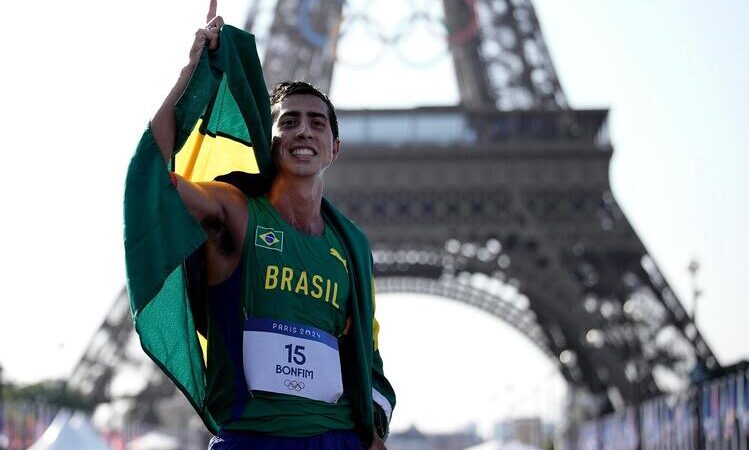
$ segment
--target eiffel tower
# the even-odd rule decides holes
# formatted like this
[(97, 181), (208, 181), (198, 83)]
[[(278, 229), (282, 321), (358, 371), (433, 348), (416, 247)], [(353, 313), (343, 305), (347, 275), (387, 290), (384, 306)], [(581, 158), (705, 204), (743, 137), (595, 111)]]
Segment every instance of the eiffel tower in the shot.
[[(613, 149), (607, 134), (607, 110), (573, 109), (566, 100), (530, 0), (443, 0), (446, 33), (461, 96), (459, 105), (407, 109), (339, 111), (345, 149), (328, 177), (325, 194), (364, 229), (372, 242), (378, 292), (426, 293), (476, 306), (513, 326), (558, 365), (573, 394), (594, 400), (584, 414), (589, 418), (687, 385), (696, 375), (720, 368), (716, 358), (615, 201), (609, 183), (608, 171)], [(336, 48), (346, 16), (343, 0), (277, 0), (266, 40), (264, 68), (268, 85), (284, 79), (303, 79), (328, 91), (336, 61)], [(101, 402), (110, 398), (111, 378), (126, 358), (123, 348), (132, 334), (128, 313), (116, 304), (69, 382)], [(174, 391), (154, 372), (139, 396), (141, 408), (150, 408), (158, 398)], [(252, 3), (245, 29), (253, 31), (260, 0)]]

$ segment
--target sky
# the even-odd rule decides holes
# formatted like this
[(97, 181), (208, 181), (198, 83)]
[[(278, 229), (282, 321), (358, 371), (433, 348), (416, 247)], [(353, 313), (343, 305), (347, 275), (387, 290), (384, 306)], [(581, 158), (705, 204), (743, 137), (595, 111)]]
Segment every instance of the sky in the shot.
[[(69, 374), (124, 282), (122, 235), (122, 197), (126, 167), (145, 125), (171, 87), (187, 57), (193, 33), (203, 23), (208, 1), (180, 0), (111, 2), (38, 0), (5, 4), (6, 40), (0, 76), (0, 128), (4, 137), (5, 176), (0, 179), (0, 199), (5, 208), (0, 228), (3, 293), (0, 299), (0, 362), (8, 379), (24, 383)], [(749, 358), (746, 256), (749, 252), (749, 213), (744, 205), (749, 194), (746, 110), (749, 100), (748, 3), (731, 0), (535, 0), (536, 11), (563, 87), (573, 108), (610, 108), (610, 134), (615, 151), (609, 173), (613, 194), (661, 270), (689, 311), (692, 306), (687, 266), (694, 257), (701, 263), (697, 281), (704, 292), (698, 307), (698, 326), (722, 364)], [(502, 321), (451, 300), (390, 294), (377, 301), (386, 367), (400, 394), (393, 427), (400, 430), (412, 424), (431, 430), (459, 429), (475, 421), (485, 431), (495, 419), (525, 414), (555, 418), (564, 388), (553, 364)], [(456, 103), (457, 95), (451, 62), (425, 28), (412, 27), (413, 39), (404, 41), (400, 54), (386, 49), (376, 63), (363, 67), (361, 48), (376, 45), (354, 28), (341, 42), (340, 57), (347, 63), (337, 66), (330, 95), (339, 108), (405, 107)], [(352, 1), (371, 13), (380, 29), (394, 33), (406, 14), (402, 0)], [(218, 8), (228, 24), (243, 25), (247, 2), (221, 0)], [(411, 1), (434, 9), (434, 0)], [(436, 334), (424, 324), (437, 324)]]

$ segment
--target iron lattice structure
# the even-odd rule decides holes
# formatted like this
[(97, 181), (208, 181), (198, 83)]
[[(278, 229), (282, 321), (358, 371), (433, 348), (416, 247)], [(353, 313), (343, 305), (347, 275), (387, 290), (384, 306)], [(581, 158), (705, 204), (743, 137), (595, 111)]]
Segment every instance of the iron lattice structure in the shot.
[[(403, 110), (347, 111), (339, 112), (344, 150), (327, 182), (326, 193), (367, 232), (373, 245), (379, 291), (426, 293), (448, 298), (478, 307), (512, 325), (559, 365), (560, 371), (576, 391), (590, 393), (600, 400), (595, 414), (601, 414), (622, 403), (634, 403), (653, 396), (670, 387), (684, 387), (695, 368), (717, 369), (717, 360), (614, 200), (607, 178), (612, 149), (608, 140), (606, 110), (572, 110), (568, 105), (546, 48), (534, 9), (528, 0), (444, 0), (448, 45), (453, 58), (461, 99), (460, 106)], [(328, 90), (336, 61), (335, 50), (346, 11), (340, 1), (277, 0), (268, 33), (264, 64), (268, 85), (283, 79), (303, 79)], [(111, 399), (111, 384), (116, 368), (130, 359), (123, 350), (133, 331), (123, 295), (88, 349), (69, 384), (100, 401)], [(139, 395), (140, 417), (149, 417), (154, 399), (174, 391), (153, 369)], [(259, 2), (251, 5), (247, 26), (254, 25)]]
[[(94, 335), (67, 381), (67, 388), (80, 394), (92, 404), (119, 402), (127, 402), (128, 420), (135, 422), (156, 423), (160, 422), (157, 407), (158, 403), (175, 394), (176, 389), (172, 383), (155, 364), (145, 358), (134, 331), (127, 292), (124, 287), (115, 299), (102, 324)], [(118, 388), (117, 384), (126, 386)]]
[(526, 111), (470, 110), (460, 107), (430, 108), (410, 110), (340, 111), (341, 130), (355, 130), (343, 135), (345, 147), (328, 177), (325, 192), (365, 230), (373, 245), (378, 286), (384, 291), (429, 293), (471, 304), (502, 319), (527, 336), (543, 352), (556, 360), (567, 382), (610, 401), (605, 407), (641, 401), (669, 389), (683, 389), (697, 364), (710, 368), (718, 367), (713, 354), (616, 203), (609, 188), (608, 169), (612, 151), (606, 132), (606, 110), (534, 110)]

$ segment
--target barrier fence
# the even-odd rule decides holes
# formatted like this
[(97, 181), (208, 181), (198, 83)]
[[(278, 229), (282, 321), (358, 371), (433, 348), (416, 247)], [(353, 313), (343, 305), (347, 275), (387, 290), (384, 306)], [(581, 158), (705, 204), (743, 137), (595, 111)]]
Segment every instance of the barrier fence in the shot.
[(15, 450), (23, 450), (32, 445), (43, 433), (52, 421), (57, 409), (41, 402), (13, 401), (0, 402), (0, 449)]
[(581, 450), (749, 450), (749, 370), (746, 363), (739, 368), (718, 378), (712, 379), (679, 394), (661, 396), (607, 415), (584, 424), (580, 429), (577, 448)]

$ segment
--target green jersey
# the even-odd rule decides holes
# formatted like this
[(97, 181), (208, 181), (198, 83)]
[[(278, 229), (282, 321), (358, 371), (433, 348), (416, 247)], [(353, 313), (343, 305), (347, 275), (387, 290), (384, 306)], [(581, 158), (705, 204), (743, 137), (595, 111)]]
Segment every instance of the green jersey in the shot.
[[(248, 199), (248, 223), (240, 268), (227, 281), (210, 289), (207, 364), (207, 406), (224, 430), (240, 430), (287, 436), (308, 436), (335, 429), (353, 429), (355, 425), (350, 405), (345, 395), (333, 403), (295, 395), (249, 389), (242, 360), (259, 357), (242, 348), (247, 335), (245, 325), (249, 319), (270, 319), (320, 330), (336, 338), (343, 336), (346, 326), (350, 284), (348, 263), (340, 240), (328, 223), (322, 236), (306, 235), (289, 225), (264, 196)], [(297, 378), (304, 383), (310, 375), (302, 372)], [(292, 355), (289, 346), (289, 358), (303, 355)], [(289, 377), (296, 387), (297, 379)]]

